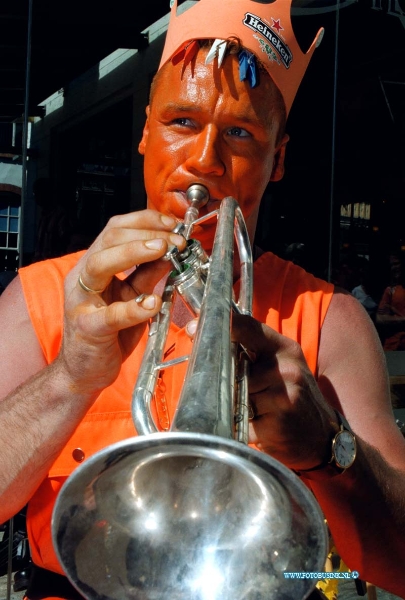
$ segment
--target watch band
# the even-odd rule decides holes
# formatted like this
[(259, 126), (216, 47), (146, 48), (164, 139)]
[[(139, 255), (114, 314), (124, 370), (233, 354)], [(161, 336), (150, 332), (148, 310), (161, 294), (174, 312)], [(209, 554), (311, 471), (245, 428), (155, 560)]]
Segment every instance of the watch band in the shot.
[(347, 468), (342, 467), (336, 463), (333, 450), (335, 441), (339, 433), (343, 430), (349, 431), (355, 440), (353, 433), (346, 419), (337, 411), (335, 411), (338, 420), (339, 426), (338, 432), (334, 433), (331, 442), (331, 458), (310, 469), (293, 470), (298, 476), (309, 480), (318, 481), (324, 481), (340, 475), (345, 472)]
[(313, 468), (307, 470), (303, 469), (298, 471), (299, 470), (293, 470), (298, 476), (309, 480), (318, 481), (323, 481), (328, 480), (334, 477), (343, 473), (346, 469), (339, 467), (334, 461), (332, 462), (322, 463)]

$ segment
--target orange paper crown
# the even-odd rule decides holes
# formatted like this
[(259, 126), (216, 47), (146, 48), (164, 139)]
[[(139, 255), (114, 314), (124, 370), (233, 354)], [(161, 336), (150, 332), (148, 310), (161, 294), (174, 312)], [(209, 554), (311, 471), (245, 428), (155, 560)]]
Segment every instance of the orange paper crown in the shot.
[(323, 29), (319, 30), (307, 53), (302, 52), (296, 40), (291, 23), (290, 10), (292, 0), (199, 0), (194, 6), (177, 16), (177, 0), (174, 0), (164, 49), (159, 69), (169, 61), (177, 52), (189, 42), (202, 39), (227, 39), (231, 37), (238, 37), (244, 46), (258, 58), (270, 75), (282, 94), (288, 114), (300, 84), (315, 48), (319, 45), (323, 35)]

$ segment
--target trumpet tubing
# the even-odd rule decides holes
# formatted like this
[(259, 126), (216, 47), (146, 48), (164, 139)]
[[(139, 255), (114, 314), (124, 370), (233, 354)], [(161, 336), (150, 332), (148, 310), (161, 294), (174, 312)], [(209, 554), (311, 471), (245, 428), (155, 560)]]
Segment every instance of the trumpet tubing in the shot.
[[(153, 422), (151, 407), (158, 372), (163, 366), (162, 359), (167, 332), (166, 317), (170, 314), (175, 288), (194, 314), (199, 314), (199, 323), (188, 365), (186, 376), (171, 431), (189, 431), (212, 434), (231, 439), (236, 437), (247, 444), (248, 416), (247, 380), (248, 372), (246, 361), (242, 357), (243, 366), (238, 364), (237, 350), (230, 341), (231, 315), (233, 305), (241, 314), (251, 314), (252, 300), (252, 258), (249, 240), (241, 211), (236, 201), (230, 196), (222, 201), (220, 209), (210, 216), (219, 218), (211, 259), (208, 263), (198, 241), (192, 240), (184, 253), (172, 252), (169, 257), (177, 267), (169, 276), (163, 296), (163, 315), (158, 315), (152, 324), (147, 347), (134, 390), (133, 399), (133, 418), (137, 432), (143, 435), (157, 431), (157, 427)], [(238, 303), (233, 302), (234, 252), (234, 239), (235, 233), (241, 264), (241, 290)], [(244, 439), (235, 434), (234, 402), (238, 405), (237, 430), (244, 433)], [(238, 385), (235, 385), (235, 372), (238, 372)], [(208, 275), (202, 274), (209, 263)], [(235, 399), (235, 391), (238, 396), (243, 393), (244, 397)]]

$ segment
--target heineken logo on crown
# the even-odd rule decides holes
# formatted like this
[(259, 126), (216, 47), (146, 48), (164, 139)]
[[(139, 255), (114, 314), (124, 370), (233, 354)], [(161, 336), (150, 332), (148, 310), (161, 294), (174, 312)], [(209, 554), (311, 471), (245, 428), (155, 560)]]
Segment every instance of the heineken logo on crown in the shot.
[(287, 69), (289, 68), (293, 57), (290, 49), (268, 25), (257, 16), (251, 13), (246, 13), (243, 23), (248, 27), (268, 40), (280, 57), (281, 61)]

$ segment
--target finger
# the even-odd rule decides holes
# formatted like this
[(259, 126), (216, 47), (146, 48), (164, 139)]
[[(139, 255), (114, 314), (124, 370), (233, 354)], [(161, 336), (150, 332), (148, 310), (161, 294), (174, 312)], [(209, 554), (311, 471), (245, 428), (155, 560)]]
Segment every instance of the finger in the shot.
[(185, 244), (185, 238), (169, 231), (158, 230), (154, 229), (139, 229), (119, 227), (110, 227), (102, 232), (100, 235), (100, 242), (97, 250), (106, 249), (130, 243), (137, 240), (142, 241), (152, 240), (156, 238), (165, 239), (169, 245)]
[(249, 402), (251, 407), (251, 411), (253, 419), (259, 418), (266, 415), (279, 416), (284, 411), (290, 411), (291, 405), (282, 390), (273, 389), (275, 390), (264, 389), (266, 390), (250, 393), (249, 394)]
[[(271, 338), (267, 339), (264, 334), (263, 324), (251, 317), (244, 315), (232, 314), (232, 332), (231, 334), (232, 340), (241, 344), (251, 351), (257, 354), (265, 351), (265, 350), (269, 351), (269, 345), (271, 341)], [(277, 345), (275, 345), (274, 350), (277, 350)]]
[(268, 358), (267, 356), (261, 355), (255, 362), (250, 364), (249, 371), (249, 394), (259, 394), (265, 392), (272, 395), (278, 394), (282, 394), (286, 392), (286, 380), (288, 381), (289, 374), (287, 373), (287, 369), (284, 364), (284, 360), (273, 360)]
[(178, 221), (176, 218), (150, 209), (144, 209), (146, 210), (136, 211), (111, 217), (108, 223), (107, 227), (119, 227), (137, 229), (152, 229), (161, 230), (161, 229), (169, 231), (173, 229), (177, 225)]
[[(117, 274), (131, 269), (137, 264), (155, 261), (162, 257), (167, 252), (168, 246), (168, 240), (161, 238), (155, 238), (146, 240), (137, 240), (133, 241), (94, 252), (87, 256), (81, 269), (81, 277), (84, 284), (88, 287), (95, 290), (106, 289), (113, 277)], [(180, 247), (184, 246), (185, 242), (183, 237), (175, 234), (170, 234), (169, 239), (172, 244)], [(138, 288), (140, 293), (150, 290)]]
[(115, 234), (120, 229), (126, 229), (130, 231), (139, 231), (143, 230), (160, 231), (168, 232), (173, 230), (178, 222), (175, 218), (150, 210), (144, 210), (111, 217), (106, 226), (94, 242), (91, 247), (95, 249), (99, 249), (103, 247), (108, 247), (104, 240), (104, 236), (111, 230), (115, 230)]
[(95, 309), (89, 310), (88, 305), (84, 306), (80, 321), (82, 330), (89, 333), (96, 332), (98, 337), (103, 336), (107, 336), (118, 331), (138, 325), (148, 320), (157, 314), (161, 308), (162, 302), (159, 296), (154, 294), (144, 296), (140, 302), (135, 299), (125, 302), (115, 302), (109, 305), (103, 305)]
[(277, 332), (265, 324), (261, 323), (252, 317), (244, 315), (239, 315), (234, 313), (232, 316), (232, 341), (238, 342), (248, 350), (258, 355), (264, 354), (270, 358), (281, 352), (294, 352), (295, 345), (299, 351), (299, 345), (295, 342)]

